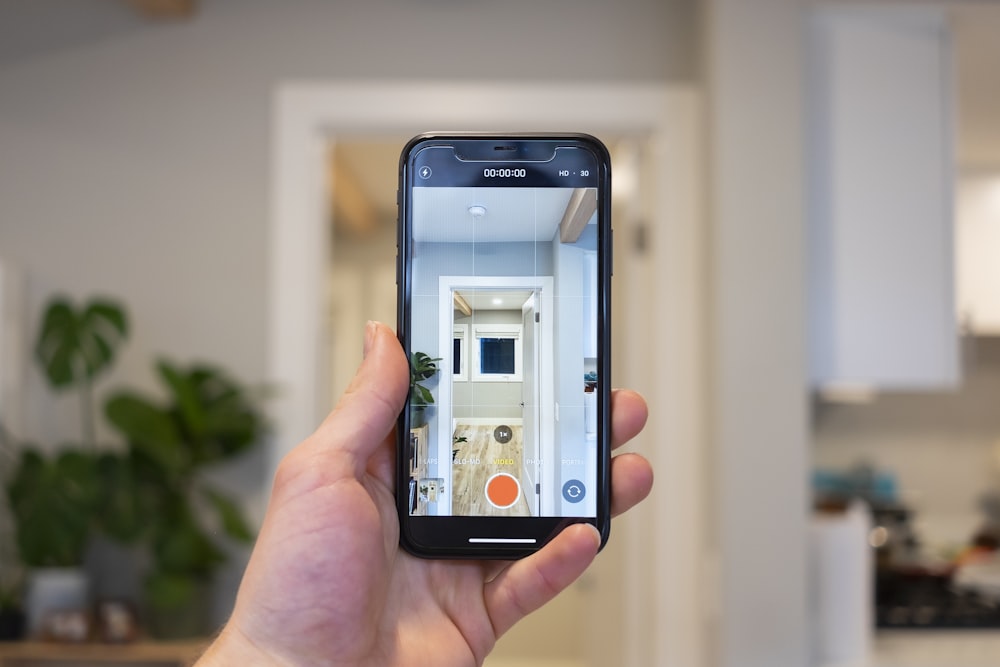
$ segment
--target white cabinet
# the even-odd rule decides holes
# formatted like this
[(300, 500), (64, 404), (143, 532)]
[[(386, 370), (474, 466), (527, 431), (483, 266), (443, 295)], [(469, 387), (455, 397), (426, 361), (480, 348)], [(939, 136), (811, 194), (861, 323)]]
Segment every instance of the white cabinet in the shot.
[(954, 294), (952, 112), (949, 35), (944, 11), (926, 8), (820, 9), (812, 16), (809, 124), (809, 159), (810, 359), (813, 386), (846, 385), (909, 389), (954, 385), (960, 376)]

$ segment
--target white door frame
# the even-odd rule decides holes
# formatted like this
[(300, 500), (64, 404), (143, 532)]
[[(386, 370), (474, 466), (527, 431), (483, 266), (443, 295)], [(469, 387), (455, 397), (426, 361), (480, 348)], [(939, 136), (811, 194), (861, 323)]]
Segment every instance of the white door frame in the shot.
[[(485, 288), (499, 288), (523, 290), (532, 289), (541, 294), (541, 312), (548, 314), (553, 313), (553, 278), (549, 276), (439, 276), (439, 350), (447, 350), (452, 343), (454, 302), (453, 290)], [(453, 423), (452, 402), (452, 380), (446, 373), (439, 386), (437, 446), (438, 476), (450, 480), (445, 489), (445, 506), (451, 513), (451, 489), (454, 485), (451, 468), (452, 432), (446, 427), (441, 426)], [(541, 393), (538, 399), (539, 412), (536, 422), (542, 424), (539, 446), (544, 460), (552, 461), (554, 449), (554, 361), (550, 355), (546, 355), (541, 364), (536, 367)], [(541, 344), (543, 349), (554, 349), (554, 329), (551, 315), (542, 318)], [(553, 464), (543, 468), (542, 488), (551, 489), (555, 486)], [(554, 506), (550, 501), (543, 509), (542, 515), (554, 514)], [(475, 345), (475, 333), (470, 329), (468, 349)], [(468, 380), (472, 382), (472, 369)], [(473, 358), (471, 353), (467, 353), (467, 358)]]
[[(541, 455), (540, 401), (542, 397), (539, 391), (539, 384), (540, 369), (539, 362), (542, 345), (539, 334), (539, 312), (544, 317), (549, 317), (552, 313), (541, 313), (542, 306), (539, 293), (537, 289), (522, 305), (522, 367), (524, 371), (524, 378), (522, 384), (522, 457), (520, 473), (524, 481), (529, 482), (524, 493), (528, 504), (530, 516), (541, 516), (540, 507), (540, 496), (539, 459), (544, 458), (551, 461), (556, 460), (549, 454)], [(552, 341), (545, 341), (546, 349), (553, 349)], [(525, 359), (531, 359), (530, 371)], [(529, 396), (525, 397), (527, 387)]]
[[(642, 295), (653, 309), (658, 345), (648, 352), (647, 378), (625, 378), (634, 386), (641, 385), (651, 406), (650, 423), (637, 443), (658, 469), (655, 495), (632, 516), (616, 522), (616, 538), (628, 544), (621, 664), (703, 665), (706, 642), (703, 555), (707, 514), (703, 459), (705, 448), (705, 319), (702, 108), (699, 92), (685, 85), (536, 82), (524, 83), (407, 80), (358, 82), (338, 81), (291, 82), (279, 85), (273, 96), (270, 219), (268, 238), (268, 376), (281, 393), (271, 406), (275, 433), (270, 465), (273, 473), (284, 454), (312, 431), (331, 406), (327, 376), (326, 288), (331, 246), (325, 174), (326, 155), (336, 134), (359, 135), (412, 134), (429, 129), (571, 130), (643, 137), (657, 169), (652, 180), (648, 246), (654, 261), (654, 281)], [(627, 341), (629, 330), (615, 333)]]

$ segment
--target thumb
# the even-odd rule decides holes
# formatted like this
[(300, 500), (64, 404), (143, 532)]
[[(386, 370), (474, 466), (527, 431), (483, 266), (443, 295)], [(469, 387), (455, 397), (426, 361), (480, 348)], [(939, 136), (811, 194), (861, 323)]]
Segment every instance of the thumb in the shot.
[(366, 324), (365, 341), (365, 356), (350, 384), (335, 407), (313, 435), (319, 446), (334, 448), (351, 460), (356, 476), (364, 470), (370, 457), (391, 431), (404, 404), (409, 386), (409, 365), (396, 337), (386, 325), (376, 322)]
[(576, 524), (568, 527), (536, 553), (513, 563), (484, 587), (484, 599), (497, 638), (503, 634), (522, 618), (550, 601), (583, 573), (593, 560), (599, 550), (601, 539), (596, 529), (590, 524)]

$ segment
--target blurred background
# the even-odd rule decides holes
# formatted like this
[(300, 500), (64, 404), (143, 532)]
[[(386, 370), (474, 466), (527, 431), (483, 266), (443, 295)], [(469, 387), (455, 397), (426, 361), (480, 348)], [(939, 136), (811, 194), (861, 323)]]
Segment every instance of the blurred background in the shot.
[[(609, 546), (580, 582), (500, 641), (489, 667), (894, 665), (1000, 666), (1000, 273), (1000, 8), (986, 2), (747, 0), (508, 1), (460, 0), (31, 0), (0, 0), (0, 474), (6, 502), (0, 514), (0, 634), (26, 608), (29, 633), (53, 642), (0, 642), (0, 665), (5, 660), (185, 660), (227, 616), (280, 459), (324, 417), (359, 363), (365, 320), (394, 321), (395, 190), (398, 153), (409, 136), (434, 129), (564, 130), (596, 133), (612, 150), (614, 191), (614, 385), (640, 389), (651, 403), (650, 424), (631, 447), (652, 458), (658, 479), (650, 501), (616, 522)], [(60, 565), (40, 613), (35, 574)]]

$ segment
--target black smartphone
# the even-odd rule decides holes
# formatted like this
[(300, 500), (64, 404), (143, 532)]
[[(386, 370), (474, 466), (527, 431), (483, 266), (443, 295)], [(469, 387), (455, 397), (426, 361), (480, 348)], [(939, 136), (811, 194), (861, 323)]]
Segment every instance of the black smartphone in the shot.
[(612, 253), (609, 152), (598, 139), (585, 134), (423, 134), (406, 144), (400, 159), (398, 261), (398, 335), (412, 367), (409, 400), (398, 421), (397, 497), (401, 545), (416, 556), (443, 558), (519, 558), (536, 551), (570, 523), (585, 522), (595, 525), (606, 543), (610, 522), (610, 284)]

